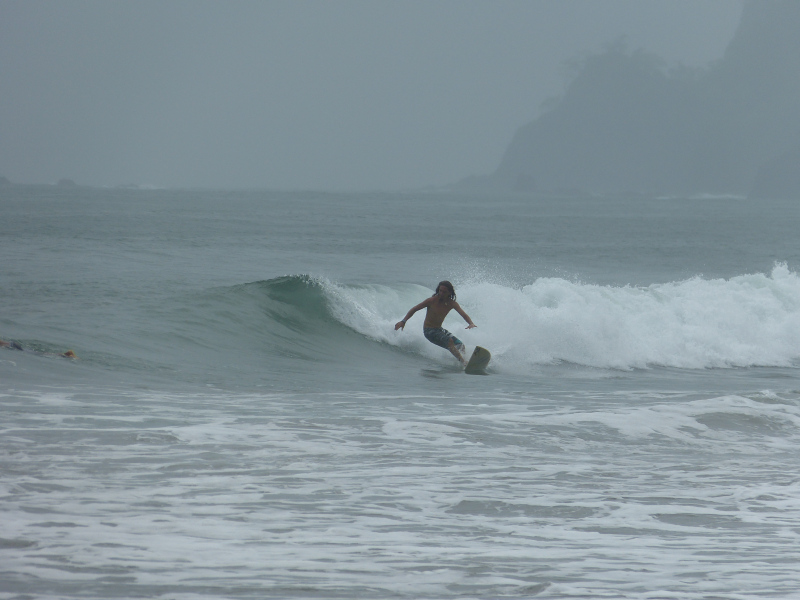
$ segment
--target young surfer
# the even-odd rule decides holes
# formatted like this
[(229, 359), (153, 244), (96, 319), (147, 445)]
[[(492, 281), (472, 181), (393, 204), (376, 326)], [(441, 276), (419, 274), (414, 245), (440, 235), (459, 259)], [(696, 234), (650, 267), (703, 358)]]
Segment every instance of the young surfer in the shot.
[[(5, 347), (21, 351), (26, 351), (18, 342), (8, 342), (0, 339), (0, 347)], [(72, 350), (69, 350), (65, 352), (57, 355), (63, 357), (69, 358), (76, 359), (78, 358)], [(47, 355), (54, 355), (51, 353), (41, 353)]]
[(442, 327), (443, 321), (451, 309), (455, 309), (464, 319), (468, 324), (467, 329), (477, 327), (456, 301), (456, 295), (452, 284), (448, 281), (443, 281), (438, 284), (436, 292), (432, 296), (410, 309), (404, 318), (395, 325), (395, 330), (403, 329), (407, 321), (419, 310), (423, 308), (427, 309), (423, 326), (423, 333), (429, 341), (450, 351), (464, 366), (466, 362), (461, 354), (465, 349), (463, 343), (451, 333)]

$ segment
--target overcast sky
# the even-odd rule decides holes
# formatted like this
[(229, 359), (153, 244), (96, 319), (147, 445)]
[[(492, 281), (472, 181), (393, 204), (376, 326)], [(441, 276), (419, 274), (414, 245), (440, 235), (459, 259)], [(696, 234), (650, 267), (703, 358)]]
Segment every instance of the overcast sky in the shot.
[(537, 117), (544, 101), (562, 93), (566, 80), (565, 62), (595, 52), (624, 34), (631, 47), (650, 50), (672, 63), (703, 66), (721, 57), (738, 24), (743, 0), (260, 0), (256, 1), (158, 0), (0, 0), (0, 174), (18, 183), (51, 183), (65, 177), (89, 185), (145, 184), (157, 186), (343, 190), (396, 189), (448, 184), (469, 175), (493, 173), (516, 129)]

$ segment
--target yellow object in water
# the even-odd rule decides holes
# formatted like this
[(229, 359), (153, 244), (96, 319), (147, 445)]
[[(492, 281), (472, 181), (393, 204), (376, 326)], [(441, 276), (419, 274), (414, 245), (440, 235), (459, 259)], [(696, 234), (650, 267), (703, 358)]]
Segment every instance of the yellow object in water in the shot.
[(470, 374), (486, 374), (485, 370), (491, 358), (491, 355), (489, 351), (483, 347), (477, 346), (465, 368), (465, 373)]

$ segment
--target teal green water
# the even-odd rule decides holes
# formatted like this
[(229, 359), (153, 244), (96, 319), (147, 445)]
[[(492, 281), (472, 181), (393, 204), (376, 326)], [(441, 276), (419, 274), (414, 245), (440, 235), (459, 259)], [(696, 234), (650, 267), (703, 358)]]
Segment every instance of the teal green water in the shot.
[[(796, 592), (800, 426), (800, 261), (798, 200), (756, 204), (740, 198), (559, 198), (454, 194), (350, 194), (74, 189), (30, 186), (0, 189), (1, 336), (25, 350), (0, 348), (2, 511), (0, 541), (0, 597), (409, 597), (789, 597)], [(486, 377), (466, 376), (448, 353), (423, 339), (421, 314), (396, 333), (392, 325), (447, 278), (478, 328), (467, 331), (457, 314), (444, 323), (468, 345), (488, 347), (494, 356)], [(70, 348), (80, 360), (56, 356)]]

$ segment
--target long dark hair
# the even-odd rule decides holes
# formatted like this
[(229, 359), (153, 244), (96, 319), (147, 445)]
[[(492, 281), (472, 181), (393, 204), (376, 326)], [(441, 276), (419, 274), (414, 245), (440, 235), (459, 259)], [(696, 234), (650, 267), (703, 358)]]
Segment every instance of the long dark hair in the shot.
[(445, 286), (450, 293), (450, 300), (455, 301), (456, 299), (456, 294), (453, 286), (451, 282), (445, 280), (440, 282), (439, 282), (433, 295), (434, 296), (438, 295), (438, 291), (441, 286)]

